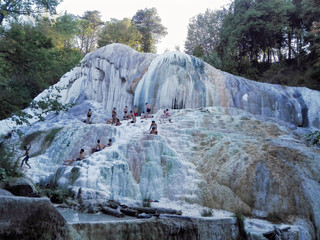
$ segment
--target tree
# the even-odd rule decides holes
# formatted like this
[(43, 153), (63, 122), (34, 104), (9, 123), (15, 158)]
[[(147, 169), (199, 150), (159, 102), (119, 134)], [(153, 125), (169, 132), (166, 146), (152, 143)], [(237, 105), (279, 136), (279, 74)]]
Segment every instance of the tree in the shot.
[(55, 48), (52, 39), (43, 33), (43, 24), (34, 25), (30, 24), (26, 24), (12, 23), (4, 33), (0, 39), (0, 70), (1, 74), (0, 81), (0, 119), (8, 117), (12, 113), (28, 106), (32, 99), (36, 97), (39, 93), (49, 86), (57, 82), (64, 73), (68, 71), (78, 63), (81, 57), (79, 53), (71, 49), (60, 49)]
[(99, 11), (95, 10), (96, 11), (86, 11), (82, 17), (80, 18), (78, 31), (77, 36), (77, 46), (81, 53), (84, 55), (94, 50), (97, 46), (98, 36), (98, 32), (102, 25), (103, 25), (103, 21), (101, 20), (101, 16)]
[(57, 5), (62, 1), (60, 0), (1, 0), (0, 3), (0, 25), (2, 25), (4, 19), (9, 17), (16, 18), (22, 15), (27, 15), (38, 14), (42, 13), (46, 11), (50, 13), (51, 14), (55, 14)]
[(142, 37), (141, 43), (142, 47), (142, 52), (154, 52), (155, 50), (155, 44), (159, 42), (159, 40), (167, 34), (166, 27), (164, 27), (161, 23), (161, 19), (158, 15), (156, 8), (146, 8), (143, 10), (138, 10), (134, 16), (133, 15), (132, 21), (136, 26), (140, 32)]
[(125, 18), (122, 20), (112, 19), (109, 21), (107, 21), (103, 28), (102, 28), (98, 34), (98, 47), (100, 47), (113, 43), (120, 43), (125, 44), (138, 51), (140, 51), (141, 47), (141, 39), (142, 37), (139, 31), (129, 18)]
[[(185, 44), (186, 53), (194, 55), (195, 51), (197, 53), (197, 57), (201, 57), (205, 56), (209, 57), (217, 48), (219, 44), (220, 40), (220, 32), (225, 12), (221, 10), (217, 11), (213, 11), (208, 8), (204, 14), (199, 14), (195, 17), (191, 18), (189, 23), (188, 28), (187, 38)], [(200, 56), (199, 53), (203, 53)]]

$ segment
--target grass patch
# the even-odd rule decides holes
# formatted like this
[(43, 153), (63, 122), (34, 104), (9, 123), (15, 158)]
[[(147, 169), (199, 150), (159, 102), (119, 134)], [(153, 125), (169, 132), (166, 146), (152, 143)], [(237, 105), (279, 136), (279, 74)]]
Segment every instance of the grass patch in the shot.
[(212, 209), (203, 209), (201, 213), (201, 216), (204, 217), (212, 217), (213, 215)]
[(24, 147), (24, 146), (29, 145), (29, 144), (43, 133), (43, 131), (37, 131), (35, 132), (34, 132), (30, 134), (23, 137), (21, 145), (21, 149), (25, 148)]
[(248, 239), (247, 233), (246, 233), (244, 225), (244, 217), (242, 211), (237, 210), (234, 214), (235, 219), (236, 217), (237, 223), (239, 230), (240, 239), (244, 240)]
[(50, 145), (51, 145), (51, 144), (56, 136), (58, 132), (59, 133), (60, 132), (62, 128), (55, 128), (53, 129), (46, 135), (44, 140), (45, 142), (45, 144)]
[(65, 203), (67, 204), (69, 203), (68, 199), (73, 198), (74, 198), (74, 194), (71, 189), (65, 189), (57, 187), (51, 187), (47, 186), (45, 187), (38, 187), (37, 189), (40, 195), (43, 196), (48, 197), (52, 203), (59, 204)]

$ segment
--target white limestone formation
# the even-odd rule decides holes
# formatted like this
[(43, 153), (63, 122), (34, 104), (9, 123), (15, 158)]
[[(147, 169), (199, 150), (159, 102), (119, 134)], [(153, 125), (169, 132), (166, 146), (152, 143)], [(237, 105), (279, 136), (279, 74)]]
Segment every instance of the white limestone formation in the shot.
[[(28, 161), (33, 168), (25, 170), (27, 175), (36, 182), (57, 184), (62, 187), (72, 188), (76, 193), (81, 187), (83, 197), (91, 198), (124, 199), (140, 200), (146, 198), (157, 200), (166, 199), (174, 201), (180, 200), (234, 212), (238, 211), (257, 217), (271, 220), (276, 215), (283, 221), (296, 225), (301, 231), (295, 239), (320, 239), (320, 233), (320, 152), (317, 147), (305, 145), (304, 134), (316, 128), (320, 128), (319, 104), (320, 92), (306, 89), (259, 83), (225, 73), (214, 68), (194, 57), (179, 52), (167, 53), (159, 56), (139, 53), (122, 44), (112, 44), (87, 55), (80, 65), (65, 75), (56, 86), (62, 88), (62, 103), (77, 103), (69, 112), (58, 115), (49, 114), (44, 122), (36, 122), (30, 127), (20, 128), (26, 135), (40, 130), (45, 131), (32, 141), (31, 153), (39, 153)], [(139, 112), (145, 111), (145, 102), (151, 103), (153, 118), (146, 120), (138, 118), (137, 123), (128, 125), (128, 121), (123, 121), (121, 126), (105, 125), (106, 119), (110, 117), (112, 108), (117, 107), (119, 119), (122, 119), (122, 109), (127, 105), (131, 111), (134, 105), (139, 106)], [(62, 166), (63, 160), (77, 156), (81, 148), (85, 149), (86, 157), (83, 161), (76, 162), (71, 166)], [(91, 155), (91, 148), (95, 146), (97, 139), (106, 144), (111, 137), (114, 145)], [(43, 145), (45, 137), (52, 128), (61, 128), (49, 146)], [(160, 123), (163, 108), (170, 108), (172, 123)], [(158, 135), (150, 135), (148, 130), (153, 119), (158, 123)], [(93, 110), (92, 124), (83, 123), (89, 107)], [(12, 139), (11, 144), (19, 145), (17, 137)], [(44, 91), (37, 99), (46, 94)]]
[[(91, 100), (101, 103), (104, 110), (110, 115), (113, 107), (122, 110), (126, 105), (132, 108), (136, 104), (142, 112), (145, 108), (145, 102), (151, 104), (154, 112), (166, 108), (174, 108), (179, 109), (218, 106), (239, 108), (254, 114), (280, 119), (298, 126), (320, 128), (320, 121), (319, 104), (320, 93), (306, 88), (289, 87), (252, 81), (226, 73), (216, 69), (197, 58), (180, 52), (168, 52), (161, 55), (139, 53), (122, 44), (111, 44), (88, 54), (82, 61), (80, 65), (65, 75), (56, 86), (66, 88), (62, 93), (64, 103), (80, 103), (86, 100)], [(44, 92), (38, 99), (45, 94)]]

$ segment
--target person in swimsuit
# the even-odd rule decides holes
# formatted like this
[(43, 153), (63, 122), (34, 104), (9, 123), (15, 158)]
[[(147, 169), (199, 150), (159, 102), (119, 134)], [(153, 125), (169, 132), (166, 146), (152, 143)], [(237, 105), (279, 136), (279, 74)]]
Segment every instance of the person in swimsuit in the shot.
[(99, 141), (101, 140), (97, 140), (96, 151), (100, 151), (104, 149), (106, 146)]
[(87, 113), (87, 118), (86, 123), (89, 124), (90, 124), (90, 122), (92, 114), (91, 109), (89, 109)]
[(112, 124), (117, 124), (117, 114), (115, 106), (112, 111)]
[(81, 148), (80, 153), (78, 158), (74, 158), (70, 160), (64, 160), (64, 163), (62, 164), (69, 166), (76, 161), (80, 161), (84, 159), (85, 155), (84, 154), (84, 149), (82, 149)]
[(153, 126), (150, 132), (150, 134), (154, 134), (157, 135), (158, 133), (156, 127)]
[(149, 114), (151, 113), (151, 109), (152, 109), (150, 105), (151, 104), (146, 103), (146, 109), (147, 115), (146, 113), (146, 118), (149, 118)]
[(130, 113), (132, 119), (131, 123), (136, 123), (136, 116), (135, 115), (131, 110)]
[(135, 104), (134, 109), (134, 114), (137, 118), (138, 114), (138, 108)]
[(154, 126), (157, 131), (157, 125), (155, 121), (153, 120), (150, 126), (149, 131), (150, 131)]
[(127, 114), (128, 110), (128, 108), (126, 105), (124, 109), (124, 114), (123, 118), (124, 120), (128, 118)]
[(112, 141), (111, 137), (108, 141), (107, 147), (113, 146), (112, 145)]
[(21, 166), (22, 168), (24, 161), (26, 165), (30, 168), (32, 167), (28, 164), (28, 161), (30, 157), (30, 155), (29, 157), (30, 153), (31, 143), (29, 147), (29, 148), (26, 146), (24, 146), (25, 153), (25, 157), (22, 161)]

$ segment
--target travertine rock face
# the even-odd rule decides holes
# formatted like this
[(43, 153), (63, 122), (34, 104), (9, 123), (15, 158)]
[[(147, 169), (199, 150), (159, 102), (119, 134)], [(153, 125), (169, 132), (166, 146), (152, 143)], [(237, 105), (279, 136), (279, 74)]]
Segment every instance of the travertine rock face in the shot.
[[(36, 182), (49, 182), (66, 187), (72, 187), (76, 192), (81, 187), (83, 196), (89, 198), (107, 198), (119, 200), (123, 198), (139, 199), (148, 198), (156, 200), (163, 198), (200, 203), (205, 206), (247, 213), (254, 216), (272, 219), (275, 215), (285, 221), (296, 222), (309, 232), (312, 239), (320, 239), (320, 155), (319, 149), (313, 146), (309, 147), (305, 144), (304, 135), (313, 128), (302, 128), (297, 126), (320, 127), (319, 115), (320, 93), (304, 88), (295, 88), (259, 83), (234, 76), (220, 71), (191, 56), (181, 53), (167, 53), (160, 56), (138, 53), (127, 47), (119, 44), (112, 44), (87, 55), (81, 65), (65, 75), (56, 86), (65, 87), (61, 92), (63, 101), (78, 103), (69, 112), (58, 116), (50, 114), (44, 123), (37, 123), (24, 131), (30, 133), (39, 129), (47, 129), (53, 127), (63, 127), (45, 153), (29, 160), (33, 168), (27, 173)], [(153, 107), (154, 120), (158, 123), (158, 135), (150, 135), (148, 130), (152, 121), (138, 119), (137, 123), (127, 125), (127, 120), (117, 127), (104, 124), (106, 119), (110, 116), (112, 107), (117, 107), (119, 118), (122, 119), (122, 109), (127, 105), (131, 111), (134, 105), (138, 106), (140, 112), (144, 111), (146, 101)], [(81, 148), (85, 148), (86, 158), (70, 167), (60, 165), (64, 159), (76, 157)], [(108, 137), (113, 139), (113, 146), (91, 155), (91, 149), (99, 138), (106, 145)], [(177, 108), (181, 110), (171, 110), (172, 123), (159, 123), (163, 108)], [(89, 107), (93, 110), (92, 124), (84, 124), (83, 120)]]
[(122, 110), (126, 105), (132, 108), (136, 104), (142, 113), (146, 102), (150, 103), (155, 113), (158, 109), (170, 108), (191, 108), (217, 106), (241, 108), (251, 113), (279, 119), (292, 123), (298, 126), (312, 126), (320, 128), (319, 102), (320, 96), (319, 92), (303, 88), (296, 88), (255, 82), (220, 71), (192, 56), (178, 52), (168, 52), (161, 55), (139, 53), (124, 45), (118, 44), (111, 44), (87, 55), (83, 60), (80, 66), (63, 76), (61, 80), (56, 86), (65, 88), (62, 92), (64, 102), (81, 102), (85, 100), (93, 100), (100, 103), (110, 116), (113, 107)]

